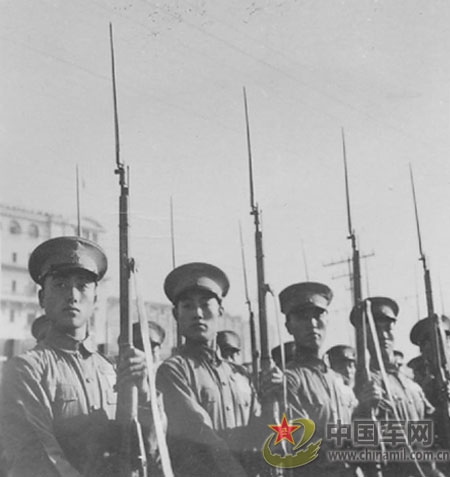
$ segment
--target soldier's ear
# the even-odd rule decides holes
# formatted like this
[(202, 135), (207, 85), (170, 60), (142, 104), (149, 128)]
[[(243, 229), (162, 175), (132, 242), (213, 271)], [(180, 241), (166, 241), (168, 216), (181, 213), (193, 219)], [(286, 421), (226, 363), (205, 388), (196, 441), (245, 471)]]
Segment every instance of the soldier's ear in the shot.
[(40, 288), (38, 292), (38, 297), (41, 308), (44, 308), (44, 289), (42, 288)]
[(220, 317), (223, 316), (224, 312), (224, 307), (221, 305), (219, 305), (219, 315)]

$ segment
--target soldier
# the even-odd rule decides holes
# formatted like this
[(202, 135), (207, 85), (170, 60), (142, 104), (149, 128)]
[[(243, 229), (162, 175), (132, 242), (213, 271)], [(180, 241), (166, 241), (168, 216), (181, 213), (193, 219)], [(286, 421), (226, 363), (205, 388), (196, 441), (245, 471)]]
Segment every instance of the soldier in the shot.
[[(435, 411), (426, 398), (423, 392), (416, 383), (399, 371), (398, 367), (395, 362), (394, 351), (394, 339), (393, 330), (398, 318), (399, 308), (397, 303), (389, 297), (373, 297), (368, 299), (371, 304), (371, 309), (381, 353), (381, 358), (387, 373), (387, 383), (383, 382), (373, 338), (368, 339), (368, 348), (371, 358), (370, 362), (371, 380), (355, 388), (360, 405), (354, 414), (358, 417), (368, 418), (371, 412), (375, 415), (376, 419), (382, 421), (397, 421), (397, 417), (404, 422), (425, 420)], [(420, 475), (415, 464), (407, 463), (389, 462), (387, 466), (383, 468), (383, 476), (415, 476)], [(355, 307), (352, 311), (350, 317), (351, 324), (355, 325), (356, 321), (361, 319), (361, 309)], [(368, 476), (373, 475), (374, 470), (373, 466), (369, 466), (366, 470)], [(385, 387), (389, 387), (393, 402), (389, 398)]]
[[(286, 373), (287, 382), (288, 402), (292, 419), (308, 418), (314, 421), (316, 432), (313, 440), (324, 439), (317, 459), (309, 465), (313, 475), (324, 477), (352, 475), (350, 468), (343, 463), (331, 463), (327, 460), (326, 451), (328, 442), (325, 440), (327, 425), (335, 423), (340, 420), (342, 424), (350, 424), (353, 405), (342, 392), (342, 382), (338, 375), (326, 365), (322, 358), (322, 348), (325, 337), (328, 320), (328, 308), (333, 296), (331, 289), (324, 284), (313, 282), (304, 282), (291, 285), (283, 290), (279, 295), (281, 310), (286, 317), (286, 328), (295, 340), (296, 350), (295, 358), (288, 363)], [(280, 372), (274, 369), (270, 375), (263, 377), (263, 389), (266, 394), (281, 380)], [(295, 475), (304, 475), (306, 468), (300, 467), (293, 470)]]
[(334, 371), (342, 376), (344, 384), (352, 389), (354, 386), (356, 367), (356, 356), (354, 348), (346, 345), (336, 345), (328, 350), (327, 353), (331, 367)]
[(426, 379), (427, 375), (426, 365), (424, 360), (421, 355), (413, 358), (406, 365), (411, 369), (413, 376), (413, 380), (423, 388), (423, 384)]
[[(97, 297), (97, 284), (106, 273), (107, 259), (101, 248), (94, 243), (79, 237), (58, 237), (42, 243), (31, 254), (28, 267), (32, 279), (40, 285), (39, 302), (44, 309), (49, 325), (44, 338), (33, 349), (22, 355), (12, 358), (5, 369), (2, 386), (1, 419), (2, 441), (11, 475), (25, 477), (46, 477), (59, 475), (67, 477), (114, 475), (113, 469), (118, 465), (109, 465), (103, 458), (104, 452), (115, 452), (108, 444), (109, 436), (115, 436), (115, 426), (110, 425), (115, 416), (117, 395), (114, 388), (116, 372), (112, 364), (97, 352), (89, 332), (88, 325), (96, 307)], [(146, 377), (143, 355), (132, 349), (119, 366), (117, 381), (134, 379), (142, 396), (146, 396)]]
[[(284, 342), (285, 363), (286, 365), (295, 358), (296, 351), (295, 342), (296, 341)], [(278, 368), (282, 369), (281, 350), (281, 345), (278, 345), (271, 350), (271, 355), (274, 362)]]
[(236, 364), (237, 357), (240, 353), (241, 349), (241, 343), (240, 338), (238, 334), (231, 330), (222, 330), (217, 333), (217, 343), (220, 349), (223, 358)]
[(164, 404), (168, 419), (168, 441), (174, 469), (176, 475), (186, 477), (216, 476), (221, 477), (246, 475), (242, 461), (235, 451), (243, 450), (248, 439), (246, 427), (259, 412), (258, 400), (249, 380), (240, 367), (223, 359), (217, 351), (216, 337), (223, 312), (222, 300), (229, 290), (229, 281), (224, 272), (215, 266), (205, 263), (188, 263), (174, 269), (167, 277), (164, 284), (165, 293), (173, 305), (173, 313), (181, 333), (186, 339), (185, 345), (173, 356), (160, 365), (157, 376), (157, 386), (163, 392)]
[[(431, 404), (436, 408), (436, 412), (434, 416), (436, 435), (440, 446), (447, 449), (449, 444), (445, 440), (445, 434), (443, 426), (443, 405), (442, 396), (443, 390), (439, 390), (436, 378), (433, 372), (433, 355), (435, 351), (432, 344), (431, 334), (432, 330), (431, 326), (432, 324), (428, 318), (424, 318), (416, 323), (411, 330), (410, 335), (410, 341), (419, 347), (421, 355), (417, 359), (421, 361), (418, 364), (422, 373), (422, 379), (420, 385)], [(440, 320), (443, 333), (446, 340), (445, 346), (449, 349), (450, 329), (450, 319), (443, 315)], [(450, 390), (447, 388), (447, 394), (450, 395)]]
[[(147, 322), (148, 326), (149, 336), (151, 344), (153, 356), (153, 359), (155, 366), (159, 366), (161, 359), (160, 353), (161, 351), (161, 347), (165, 339), (165, 330), (158, 324), (150, 320)], [(144, 350), (144, 348), (141, 331), (140, 323), (133, 323), (133, 345), (138, 349), (142, 351)]]
[(398, 350), (394, 350), (394, 362), (400, 372), (401, 371), (404, 364), (404, 355), (402, 351)]

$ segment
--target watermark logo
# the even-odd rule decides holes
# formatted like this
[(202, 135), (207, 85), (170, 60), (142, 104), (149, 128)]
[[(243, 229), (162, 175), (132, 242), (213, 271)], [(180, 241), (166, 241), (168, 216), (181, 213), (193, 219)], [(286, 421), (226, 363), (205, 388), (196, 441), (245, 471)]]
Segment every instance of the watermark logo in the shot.
[(434, 426), (432, 420), (402, 421), (388, 421), (356, 420), (351, 424), (343, 424), (338, 419), (338, 423), (327, 424), (326, 435), (326, 439), (333, 442), (338, 449), (350, 443), (357, 447), (377, 447), (381, 444), (397, 447), (405, 444), (410, 445), (418, 444), (424, 447), (430, 447), (434, 442)]
[[(311, 462), (317, 458), (322, 439), (312, 442), (306, 447), (306, 445), (313, 437), (315, 430), (315, 424), (311, 419), (301, 418), (292, 421), (292, 425), (289, 424), (284, 413), (281, 424), (268, 426), (275, 432), (270, 435), (265, 442), (263, 449), (263, 456), (266, 462), (275, 467), (288, 469), (302, 466)], [(292, 449), (293, 455), (284, 451), (284, 455), (277, 454), (272, 452), (270, 447), (275, 436), (277, 436), (273, 445), (282, 447), (283, 441), (287, 441), (294, 446)], [(300, 441), (296, 445), (293, 433), (303, 431)]]

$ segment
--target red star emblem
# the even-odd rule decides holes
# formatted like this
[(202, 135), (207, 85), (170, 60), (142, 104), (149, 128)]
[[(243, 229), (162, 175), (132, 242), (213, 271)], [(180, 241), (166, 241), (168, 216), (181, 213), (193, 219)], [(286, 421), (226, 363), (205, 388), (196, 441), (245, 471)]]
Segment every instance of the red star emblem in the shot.
[(294, 431), (301, 427), (297, 425), (293, 426), (288, 425), (288, 423), (285, 414), (283, 414), (282, 424), (278, 426), (274, 425), (270, 425), (268, 426), (278, 434), (276, 440), (274, 444), (276, 445), (284, 439), (288, 440), (290, 443), (295, 444), (292, 434)]

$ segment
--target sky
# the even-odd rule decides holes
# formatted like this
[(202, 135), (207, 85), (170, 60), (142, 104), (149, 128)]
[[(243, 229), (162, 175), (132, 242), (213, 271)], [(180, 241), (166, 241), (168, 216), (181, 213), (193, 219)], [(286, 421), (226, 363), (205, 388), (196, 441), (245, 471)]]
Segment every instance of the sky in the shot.
[[(130, 168), (130, 251), (139, 264), (141, 287), (147, 300), (167, 302), (161, 285), (172, 266), (170, 231), (170, 197), (173, 201), (176, 262), (207, 261), (223, 268), (230, 278), (232, 288), (225, 304), (229, 312), (246, 316), (238, 223), (242, 224), (251, 298), (256, 308), (256, 278), (242, 87), (247, 87), (256, 199), (262, 211), (266, 277), (275, 294), (292, 283), (308, 279), (327, 283), (336, 295), (331, 305), (327, 345), (353, 342), (353, 331), (348, 320), (351, 303), (347, 259), (350, 254), (346, 211), (341, 129), (345, 130), (353, 224), (362, 254), (371, 255), (362, 262), (364, 294), (392, 296), (401, 307), (396, 333), (397, 344), (411, 358), (418, 351), (408, 342), (409, 329), (425, 312), (425, 296), (418, 249), (408, 163), (414, 171), (424, 249), (430, 265), (437, 311), (448, 312), (450, 281), (450, 61), (450, 5), (440, 0), (377, 1), (361, 0), (167, 0), (162, 2), (109, 0), (1, 0), (0, 5), (0, 53), (3, 65), (0, 80), (1, 200), (4, 204), (76, 216), (75, 168), (78, 163), (84, 186), (81, 191), (81, 213), (99, 220), (107, 230), (103, 243), (109, 257), (111, 293), (118, 293), (118, 180), (114, 173), (115, 160), (109, 22), (113, 23), (120, 131), (121, 158)], [(268, 307), (272, 329), (276, 318), (273, 300), (269, 296)], [(271, 344), (278, 344), (277, 333), (271, 333)]]

